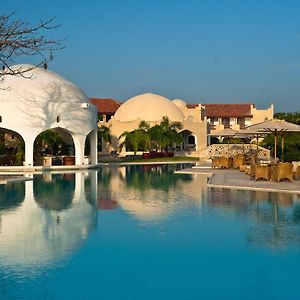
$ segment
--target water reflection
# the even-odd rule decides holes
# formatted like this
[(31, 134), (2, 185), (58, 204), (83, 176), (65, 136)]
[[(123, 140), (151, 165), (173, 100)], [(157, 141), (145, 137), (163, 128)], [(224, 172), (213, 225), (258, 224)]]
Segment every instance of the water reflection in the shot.
[[(79, 173), (73, 174), (56, 174), (36, 175), (33, 181), (29, 181), (12, 185), (5, 186), (9, 191), (15, 189), (20, 192), (6, 193), (3, 199), (15, 207), (13, 212), (7, 209), (8, 205), (1, 207), (0, 214), (0, 256), (1, 266), (5, 266), (11, 268), (26, 267), (33, 267), (40, 268), (44, 265), (53, 263), (58, 259), (63, 257), (78, 248), (96, 226), (95, 201), (97, 197), (97, 172), (83, 173)], [(85, 182), (88, 182), (88, 201), (85, 195)], [(16, 208), (16, 202), (21, 204)], [(16, 199), (14, 195), (20, 195)]]
[(201, 206), (202, 199), (205, 198), (207, 178), (204, 176), (180, 175), (174, 174), (175, 169), (182, 168), (182, 165), (157, 165), (135, 166), (130, 166), (103, 168), (99, 174), (98, 209), (114, 209), (119, 207), (141, 221), (145, 221), (150, 222), (159, 220), (167, 217), (184, 206), (191, 205)]
[(23, 184), (17, 184), (11, 183), (13, 184), (6, 184), (0, 185), (0, 210), (11, 210), (16, 208), (19, 207), (24, 200), (25, 194), (25, 185)]
[(74, 196), (75, 184), (75, 174), (46, 174), (42, 176), (36, 176), (33, 183), (34, 197), (39, 206), (43, 208), (51, 210), (58, 211), (71, 207)]
[(275, 193), (259, 191), (243, 191), (224, 189), (210, 189), (208, 195), (207, 201), (208, 205), (230, 212), (234, 211), (239, 216), (243, 218), (250, 218), (246, 228), (246, 240), (251, 244), (257, 246), (264, 246), (273, 248), (284, 247), (289, 247), (296, 243), (300, 245), (300, 229), (299, 225), (300, 219), (300, 199), (299, 195), (288, 193)]

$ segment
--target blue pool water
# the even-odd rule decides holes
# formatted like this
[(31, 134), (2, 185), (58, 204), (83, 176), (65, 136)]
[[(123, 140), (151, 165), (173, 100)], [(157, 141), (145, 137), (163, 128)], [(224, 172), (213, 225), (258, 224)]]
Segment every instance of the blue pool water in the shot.
[(57, 174), (36, 175), (33, 182), (0, 185), (0, 299), (141, 299), (300, 299), (299, 287), (300, 283), (300, 200), (296, 195), (243, 191), (235, 191), (206, 188), (207, 178), (201, 174), (196, 176), (174, 174), (173, 170), (183, 166), (152, 166), (105, 167), (97, 171)]

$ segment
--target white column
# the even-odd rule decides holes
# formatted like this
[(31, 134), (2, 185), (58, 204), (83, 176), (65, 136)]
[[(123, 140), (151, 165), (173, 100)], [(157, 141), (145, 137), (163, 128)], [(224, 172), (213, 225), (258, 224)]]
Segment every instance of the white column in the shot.
[(73, 136), (73, 138), (75, 149), (75, 165), (80, 165), (84, 164), (84, 152), (85, 140), (85, 136)]
[(33, 148), (34, 142), (32, 138), (29, 138), (25, 139), (24, 137), (25, 147), (25, 160), (24, 165), (27, 166), (33, 166)]
[(91, 164), (97, 164), (98, 160), (97, 158), (98, 154), (97, 148), (98, 134), (97, 135), (98, 131), (99, 130), (95, 129), (91, 132), (90, 137), (90, 150), (91, 160)]

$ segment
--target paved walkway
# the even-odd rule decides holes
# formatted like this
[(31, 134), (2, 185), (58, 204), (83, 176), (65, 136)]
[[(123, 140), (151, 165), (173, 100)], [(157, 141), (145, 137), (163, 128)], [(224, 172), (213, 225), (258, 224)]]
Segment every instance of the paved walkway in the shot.
[(227, 188), (232, 189), (257, 190), (261, 191), (282, 192), (300, 194), (300, 180), (294, 181), (291, 183), (286, 181), (278, 182), (280, 183), (265, 181), (260, 181), (250, 180), (250, 177), (244, 173), (237, 170), (214, 170), (206, 165), (200, 165), (195, 167), (181, 170), (175, 173), (194, 174), (202, 174), (210, 177), (208, 184), (208, 187)]

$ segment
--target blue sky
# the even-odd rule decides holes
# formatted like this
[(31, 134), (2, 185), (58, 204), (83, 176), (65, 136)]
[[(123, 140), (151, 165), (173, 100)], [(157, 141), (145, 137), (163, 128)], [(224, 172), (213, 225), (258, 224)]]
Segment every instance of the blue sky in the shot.
[(16, 16), (33, 24), (40, 19), (46, 19), (55, 15), (61, 27), (48, 33), (49, 37), (60, 38), (66, 37), (65, 49), (55, 54), (54, 60), (48, 68), (59, 73), (76, 84), (90, 97), (110, 97), (123, 101), (131, 97), (144, 92), (158, 93), (171, 99), (180, 98), (190, 103), (228, 103), (253, 102), (259, 107), (265, 107), (274, 102), (276, 111), (300, 111), (300, 1), (234, 0), (191, 0), (179, 1), (175, 0), (127, 1), (118, 0), (102, 1), (14, 0), (6, 1), (0, 0), (0, 9), (2, 13), (16, 12)]

